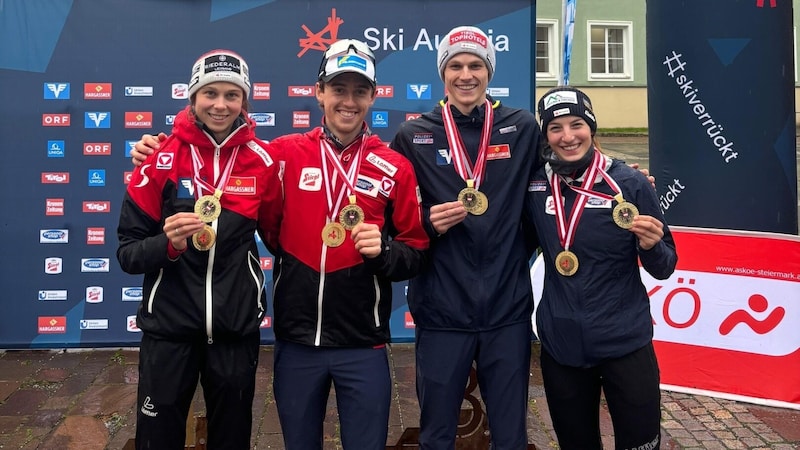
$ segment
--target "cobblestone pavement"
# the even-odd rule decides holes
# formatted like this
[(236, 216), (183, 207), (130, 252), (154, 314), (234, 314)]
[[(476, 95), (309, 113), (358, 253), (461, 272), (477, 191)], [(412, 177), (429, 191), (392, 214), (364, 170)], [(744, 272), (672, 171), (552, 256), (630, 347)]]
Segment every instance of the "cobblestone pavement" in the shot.
[[(85, 450), (122, 449), (134, 436), (138, 349), (95, 349), (91, 350), (11, 350), (0, 352), (0, 449)], [(800, 411), (767, 407), (714, 398), (662, 391), (662, 449), (800, 449)], [(394, 380), (394, 398), (387, 444), (394, 445), (406, 428), (418, 426), (419, 415), (414, 386), (414, 344), (394, 344), (389, 348)], [(282, 438), (271, 390), (273, 347), (263, 345), (258, 370), (252, 441), (253, 449), (283, 449)], [(539, 449), (557, 449), (544, 395), (538, 361), (539, 344), (534, 344), (531, 366), (528, 429), (529, 442)], [(335, 393), (331, 393), (328, 405), (324, 449), (342, 449), (337, 436)], [(613, 449), (613, 431), (607, 411), (602, 410), (601, 426), (605, 448)], [(205, 408), (199, 390), (193, 403), (193, 416), (202, 414)], [(195, 444), (191, 432), (187, 444)]]

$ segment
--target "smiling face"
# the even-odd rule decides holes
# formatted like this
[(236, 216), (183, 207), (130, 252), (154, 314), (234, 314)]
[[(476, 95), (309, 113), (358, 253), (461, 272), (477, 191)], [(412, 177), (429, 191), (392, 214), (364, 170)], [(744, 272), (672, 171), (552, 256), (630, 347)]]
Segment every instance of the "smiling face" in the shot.
[(486, 91), (489, 81), (489, 72), (483, 60), (479, 57), (470, 53), (458, 53), (447, 62), (443, 71), (444, 86), (447, 92), (449, 102), (455, 106), (463, 114), (469, 114), (475, 106), (483, 104), (486, 98)]
[(363, 76), (356, 73), (349, 72), (338, 75), (329, 82), (323, 83), (318, 82), (316, 88), (316, 98), (323, 109), (326, 126), (340, 141), (346, 145), (352, 142), (360, 133), (364, 119), (375, 99), (375, 90), (371, 83)]
[(570, 115), (555, 118), (548, 123), (545, 131), (548, 142), (558, 159), (565, 161), (578, 161), (588, 152), (592, 145), (592, 133), (590, 127), (584, 119), (578, 116)]
[(206, 85), (199, 89), (194, 98), (193, 103), (196, 116), (212, 133), (217, 142), (224, 140), (230, 133), (234, 122), (243, 111), (244, 99), (244, 91), (236, 85), (228, 82), (215, 82)]

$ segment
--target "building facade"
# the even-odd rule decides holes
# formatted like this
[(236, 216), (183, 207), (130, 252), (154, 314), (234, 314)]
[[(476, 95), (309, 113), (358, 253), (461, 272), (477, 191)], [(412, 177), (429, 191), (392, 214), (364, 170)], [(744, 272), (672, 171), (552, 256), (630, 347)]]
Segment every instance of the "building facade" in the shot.
[[(593, 102), (595, 109), (602, 112), (601, 128), (648, 128), (647, 89), (646, 0), (577, 0), (568, 83), (587, 92)], [(537, 99), (548, 89), (561, 83), (563, 72), (563, 8), (564, 0), (536, 0), (536, 93)], [(794, 51), (795, 106), (800, 100), (800, 86), (797, 75), (797, 34), (795, 25), (794, 30)], [(797, 24), (800, 17), (800, 0), (793, 0), (793, 23)], [(799, 124), (800, 116), (795, 113)]]

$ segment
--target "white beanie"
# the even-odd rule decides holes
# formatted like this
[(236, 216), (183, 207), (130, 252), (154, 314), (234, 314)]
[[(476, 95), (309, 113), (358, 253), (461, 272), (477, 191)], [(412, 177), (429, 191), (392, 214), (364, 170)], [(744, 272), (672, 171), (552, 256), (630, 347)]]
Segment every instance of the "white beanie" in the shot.
[(189, 86), (189, 97), (193, 95), (203, 86), (216, 82), (228, 82), (236, 85), (243, 89), (245, 93), (245, 98), (249, 97), (251, 86), (249, 75), (249, 69), (247, 64), (243, 58), (237, 54), (229, 50), (217, 49), (209, 52), (201, 56), (195, 63), (192, 70)]
[(479, 56), (484, 62), (488, 70), (488, 77), (491, 82), (495, 68), (495, 50), (490, 40), (484, 32), (478, 28), (470, 26), (460, 26), (451, 30), (439, 43), (437, 59), (440, 77), (444, 82), (444, 70), (447, 63), (454, 55), (461, 53), (469, 53)]

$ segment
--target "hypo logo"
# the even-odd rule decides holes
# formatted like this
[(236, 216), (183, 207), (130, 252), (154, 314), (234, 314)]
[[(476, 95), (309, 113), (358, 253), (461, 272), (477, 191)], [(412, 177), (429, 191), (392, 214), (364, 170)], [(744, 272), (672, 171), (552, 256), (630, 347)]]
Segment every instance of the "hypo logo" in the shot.
[(407, 84), (407, 99), (430, 100), (431, 98), (431, 84)]
[(111, 127), (111, 116), (110, 112), (85, 112), (85, 128), (90, 129), (106, 129)]
[(43, 86), (44, 88), (43, 98), (49, 100), (61, 100), (70, 99), (70, 83), (54, 82), (45, 82)]

